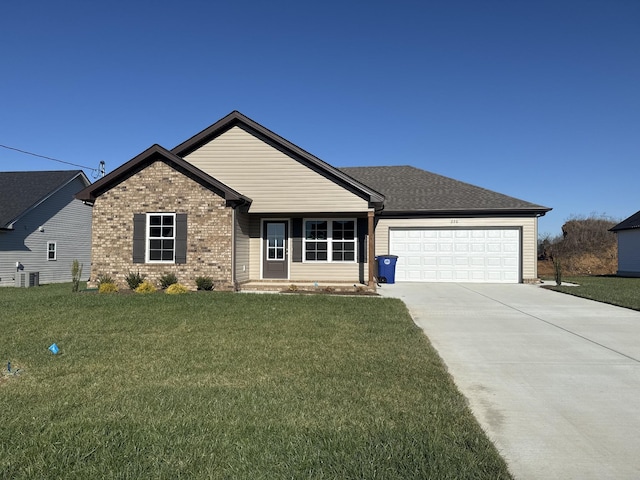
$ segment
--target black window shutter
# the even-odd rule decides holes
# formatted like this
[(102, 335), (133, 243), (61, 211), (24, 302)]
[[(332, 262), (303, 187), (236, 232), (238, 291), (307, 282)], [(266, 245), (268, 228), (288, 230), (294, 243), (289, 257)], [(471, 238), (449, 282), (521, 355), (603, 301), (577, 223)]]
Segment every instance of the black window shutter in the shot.
[(145, 263), (145, 253), (146, 231), (146, 214), (134, 214), (133, 223), (133, 263)]
[(187, 214), (176, 214), (176, 232), (175, 255), (175, 264), (185, 264), (187, 260)]
[(357, 218), (357, 225), (358, 261), (362, 263), (367, 262), (367, 257), (368, 247), (367, 243), (368, 225), (368, 218)]
[(303, 218), (292, 218), (292, 260), (294, 262), (302, 262), (303, 252), (302, 232), (303, 230)]

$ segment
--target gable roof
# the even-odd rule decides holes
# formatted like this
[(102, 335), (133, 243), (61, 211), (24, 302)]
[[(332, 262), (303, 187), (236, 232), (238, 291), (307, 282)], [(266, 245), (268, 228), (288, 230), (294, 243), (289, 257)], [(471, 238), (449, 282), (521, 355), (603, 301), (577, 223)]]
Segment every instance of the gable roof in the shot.
[(634, 229), (640, 228), (640, 210), (634, 214), (616, 225), (609, 230), (615, 232), (617, 231)]
[(465, 212), (476, 214), (531, 214), (542, 215), (551, 209), (453, 179), (410, 166), (382, 166), (378, 167), (357, 167), (341, 168), (340, 170), (383, 193), (386, 199), (383, 214), (407, 214), (428, 213), (441, 215), (458, 214)]
[(381, 207), (385, 197), (369, 185), (365, 184), (323, 161), (237, 111), (233, 111), (223, 118), (174, 148), (170, 152), (180, 157), (184, 157), (232, 128), (237, 126), (241, 128), (293, 158), (302, 164), (321, 174), (347, 189), (358, 193), (377, 207)]
[(14, 223), (31, 210), (42, 203), (59, 190), (79, 176), (85, 184), (89, 186), (90, 182), (82, 170), (65, 170), (63, 171), (33, 171), (11, 172), (0, 172), (0, 229), (12, 229)]
[(96, 198), (125, 180), (157, 161), (162, 161), (181, 173), (186, 175), (222, 197), (228, 202), (235, 205), (250, 204), (251, 200), (196, 167), (190, 163), (175, 155), (159, 145), (155, 144), (132, 159), (93, 184), (76, 194), (76, 198), (86, 202), (93, 203)]

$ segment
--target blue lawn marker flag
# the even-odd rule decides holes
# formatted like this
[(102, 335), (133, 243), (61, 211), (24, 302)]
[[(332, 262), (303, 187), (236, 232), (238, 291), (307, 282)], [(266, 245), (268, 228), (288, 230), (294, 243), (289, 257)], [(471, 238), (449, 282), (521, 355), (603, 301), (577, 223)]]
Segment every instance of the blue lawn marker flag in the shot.
[(57, 343), (53, 343), (48, 349), (55, 355), (58, 353), (59, 349), (59, 347), (55, 344)]

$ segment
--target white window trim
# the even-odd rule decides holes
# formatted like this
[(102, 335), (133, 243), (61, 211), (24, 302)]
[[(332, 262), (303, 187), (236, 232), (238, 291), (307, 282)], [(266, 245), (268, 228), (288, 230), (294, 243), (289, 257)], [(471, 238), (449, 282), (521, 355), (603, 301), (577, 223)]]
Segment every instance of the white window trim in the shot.
[[(357, 220), (354, 218), (328, 217), (326, 218), (303, 218), (302, 233), (302, 259), (303, 263), (328, 263), (345, 264), (358, 263), (358, 243)], [(306, 246), (307, 242), (306, 235), (306, 223), (309, 221), (327, 221), (327, 260), (306, 260), (306, 254), (307, 251)], [(354, 240), (336, 240), (342, 242), (353, 242), (354, 246), (354, 260), (333, 260), (333, 221), (353, 221), (354, 227)], [(315, 242), (319, 240), (308, 240), (311, 242)]]
[[(57, 242), (53, 241), (48, 241), (47, 244), (47, 260), (50, 261), (57, 261)], [(49, 258), (50, 248), (50, 244), (54, 246), (53, 252), (54, 254), (54, 258)]]
[[(146, 214), (145, 247), (145, 263), (154, 264), (175, 264), (176, 250), (176, 212), (151, 212)], [(173, 218), (173, 256), (173, 260), (150, 260), (150, 241), (151, 240), (150, 233), (150, 217), (159, 215), (166, 216), (172, 216)], [(167, 239), (170, 237), (161, 237)]]

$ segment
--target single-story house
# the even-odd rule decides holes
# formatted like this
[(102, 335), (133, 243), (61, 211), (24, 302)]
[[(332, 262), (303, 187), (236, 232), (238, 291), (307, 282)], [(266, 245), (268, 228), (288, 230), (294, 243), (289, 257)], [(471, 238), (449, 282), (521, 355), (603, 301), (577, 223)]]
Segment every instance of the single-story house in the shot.
[(613, 227), (609, 230), (616, 233), (617, 237), (618, 251), (618, 268), (617, 275), (627, 277), (640, 277), (640, 210), (634, 214)]
[(91, 257), (91, 233), (92, 209), (73, 197), (77, 193), (91, 184), (82, 170), (66, 171), (36, 171), (0, 172), (0, 286), (30, 286), (41, 283), (71, 282), (71, 266), (74, 258), (85, 265), (83, 279), (88, 279)]
[(166, 271), (174, 272), (180, 281), (192, 287), (197, 276), (211, 276), (220, 287), (240, 288), (257, 283), (339, 282), (375, 286), (376, 255), (399, 255), (395, 281), (530, 282), (537, 280), (536, 253), (538, 217), (551, 209), (408, 166), (336, 168), (236, 111), (170, 150), (156, 144), (77, 194), (76, 198), (93, 205), (92, 281), (100, 274), (107, 274), (122, 283), (127, 273), (138, 271), (154, 279)]

